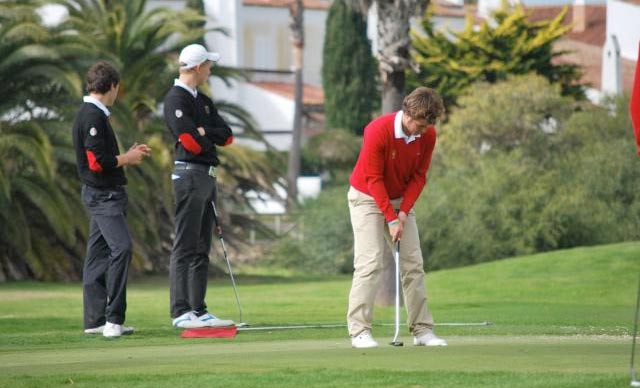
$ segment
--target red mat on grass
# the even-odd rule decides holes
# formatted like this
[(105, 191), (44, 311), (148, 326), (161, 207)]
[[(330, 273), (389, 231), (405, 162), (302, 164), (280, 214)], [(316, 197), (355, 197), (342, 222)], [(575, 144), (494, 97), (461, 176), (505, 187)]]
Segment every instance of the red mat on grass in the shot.
[(185, 329), (180, 336), (183, 338), (234, 338), (237, 333), (237, 327), (233, 326), (228, 327), (223, 327), (197, 328)]

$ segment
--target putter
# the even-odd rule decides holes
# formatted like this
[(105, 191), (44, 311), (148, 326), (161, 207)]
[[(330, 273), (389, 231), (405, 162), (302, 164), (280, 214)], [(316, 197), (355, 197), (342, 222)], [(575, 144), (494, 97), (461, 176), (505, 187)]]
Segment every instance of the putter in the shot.
[(638, 289), (636, 308), (634, 318), (633, 340), (632, 345), (630, 366), (631, 380), (630, 386), (635, 387), (640, 387), (640, 381), (637, 380), (637, 375), (634, 361), (635, 355), (635, 350), (638, 324), (640, 305), (640, 280), (639, 278)]
[(230, 275), (239, 313), (239, 322), (235, 325), (237, 328), (250, 326), (248, 323), (243, 322), (243, 314), (238, 292), (234, 276), (226, 248), (223, 236), (221, 225), (219, 221), (217, 210), (215, 203), (212, 199), (211, 203), (213, 208), (214, 219), (216, 226), (215, 230), (221, 244), (228, 269)]
[(400, 241), (397, 241), (394, 255), (395, 267), (395, 326), (395, 334), (393, 340), (389, 345), (396, 346), (403, 346), (403, 342), (398, 340), (399, 331), (400, 327), (400, 270), (399, 265), (400, 245)]

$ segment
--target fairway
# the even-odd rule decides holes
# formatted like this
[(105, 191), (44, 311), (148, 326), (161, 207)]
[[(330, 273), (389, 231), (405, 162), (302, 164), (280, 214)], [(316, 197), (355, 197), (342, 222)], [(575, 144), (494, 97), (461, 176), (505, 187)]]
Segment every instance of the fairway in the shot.
[[(184, 386), (259, 387), (368, 387), (373, 386), (400, 387), (626, 387), (629, 383), (628, 367), (637, 274), (640, 269), (640, 244), (631, 243), (548, 253), (429, 274), (427, 284), (436, 322), (492, 322), (491, 326), (457, 327), (444, 326), (436, 329), (451, 345), (444, 348), (413, 347), (405, 326), (401, 332), (405, 347), (395, 348), (387, 345), (393, 335), (393, 326), (374, 326), (374, 333), (382, 347), (369, 350), (352, 350), (344, 328), (240, 332), (235, 339), (181, 339), (171, 326), (167, 311), (168, 295), (165, 278), (131, 282), (127, 322), (136, 327), (137, 334), (115, 340), (81, 334), (81, 289), (79, 284), (12, 283), (0, 285), (0, 387), (165, 387)], [(246, 320), (253, 325), (343, 324), (350, 278), (258, 278), (240, 277), (240, 289)], [(236, 318), (235, 301), (227, 278), (210, 282), (208, 302), (220, 316)], [(378, 308), (376, 324), (392, 322), (392, 308)]]

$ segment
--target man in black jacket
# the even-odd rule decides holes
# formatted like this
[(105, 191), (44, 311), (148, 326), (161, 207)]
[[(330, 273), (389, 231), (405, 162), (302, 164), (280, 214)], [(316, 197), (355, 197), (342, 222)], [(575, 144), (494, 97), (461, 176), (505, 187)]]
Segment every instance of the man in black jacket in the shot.
[(140, 164), (144, 157), (150, 155), (150, 148), (143, 144), (135, 144), (124, 154), (120, 154), (115, 134), (109, 122), (110, 113), (107, 107), (113, 105), (118, 93), (120, 77), (117, 71), (107, 62), (98, 62), (91, 67), (87, 74), (87, 88), (89, 95), (84, 97), (84, 102), (77, 113), (72, 132), (79, 176), (82, 182), (82, 200), (90, 215), (90, 227), (83, 273), (84, 333), (89, 334), (102, 334), (106, 337), (115, 337), (133, 333), (133, 328), (124, 326), (126, 305), (126, 287), (129, 264), (132, 256), (132, 244), (126, 221), (127, 195), (124, 186), (128, 183), (122, 166)]
[(211, 99), (198, 91), (197, 87), (207, 82), (211, 67), (219, 58), (219, 53), (208, 52), (202, 45), (192, 44), (182, 50), (179, 57), (180, 66), (178, 78), (164, 99), (164, 118), (175, 140), (174, 169), (172, 176), (176, 207), (175, 220), (175, 238), (170, 263), (170, 312), (173, 326), (183, 328), (232, 326), (234, 321), (218, 318), (207, 311), (205, 300), (209, 260), (209, 252), (211, 247), (214, 218), (212, 202), (216, 200), (216, 179), (215, 168), (219, 164), (216, 147), (230, 145), (233, 140), (231, 129), (219, 115)]

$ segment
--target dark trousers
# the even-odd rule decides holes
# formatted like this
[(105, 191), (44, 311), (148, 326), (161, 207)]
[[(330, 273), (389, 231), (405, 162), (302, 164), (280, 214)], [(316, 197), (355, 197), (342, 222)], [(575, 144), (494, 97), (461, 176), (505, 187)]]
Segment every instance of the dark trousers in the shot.
[(127, 194), (123, 187), (104, 189), (83, 185), (82, 190), (82, 200), (90, 215), (89, 235), (83, 273), (83, 289), (84, 323), (85, 329), (92, 328), (104, 325), (106, 321), (116, 324), (123, 324), (125, 320), (126, 302), (126, 289), (129, 265), (132, 257), (132, 241), (126, 221)]
[(175, 236), (170, 263), (170, 317), (175, 318), (187, 312), (193, 311), (198, 315), (208, 312), (205, 302), (208, 275), (209, 253), (211, 248), (214, 219), (213, 208), (211, 202), (216, 199), (216, 179), (205, 172), (197, 170), (174, 170), (172, 177), (176, 209), (175, 216)]

